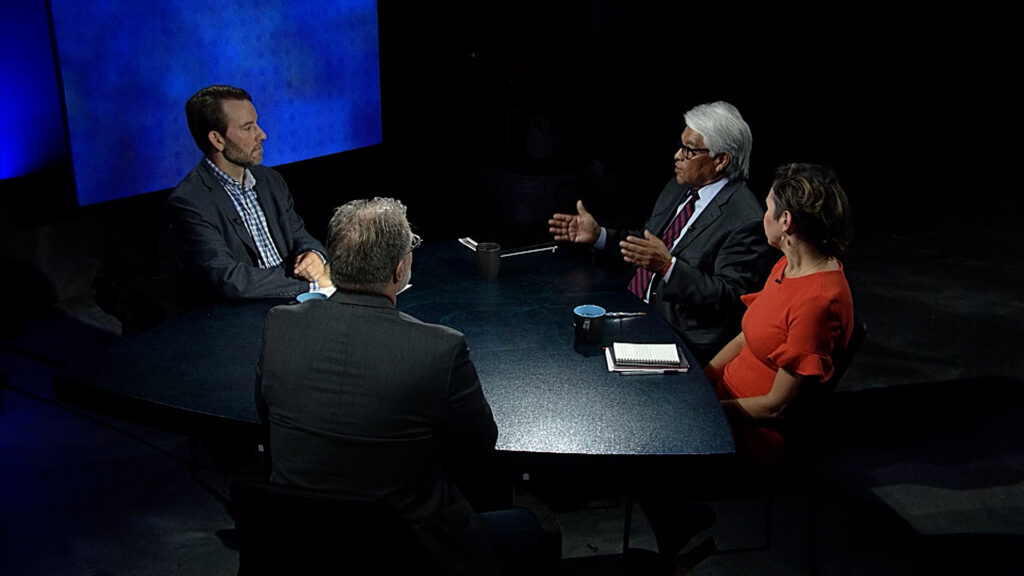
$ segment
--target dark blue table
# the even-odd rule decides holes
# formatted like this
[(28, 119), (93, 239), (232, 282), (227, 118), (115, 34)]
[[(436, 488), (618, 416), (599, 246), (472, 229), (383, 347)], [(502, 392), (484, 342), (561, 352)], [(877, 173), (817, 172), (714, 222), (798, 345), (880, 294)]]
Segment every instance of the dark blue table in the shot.
[[(475, 253), (453, 241), (424, 246), (415, 253), (411, 288), (398, 297), (399, 308), (427, 322), (442, 323), (464, 332), (499, 429), (498, 448), (509, 471), (516, 479), (599, 475), (613, 482), (654, 465), (663, 473), (676, 466), (692, 466), (700, 457), (715, 458), (735, 452), (730, 430), (710, 383), (687, 350), (692, 367), (688, 374), (631, 376), (608, 372), (600, 350), (578, 350), (573, 346), (572, 307), (587, 302), (620, 311), (644, 311), (648, 307), (591, 265), (586, 251), (564, 250), (503, 257), (498, 279), (486, 282), (475, 274)], [(255, 301), (219, 305), (183, 316), (150, 331), (122, 340), (95, 358), (69, 367), (54, 378), (58, 399), (97, 412), (196, 437), (210, 435), (261, 438), (254, 396), (254, 368), (259, 352), (265, 311), (282, 301)], [(671, 328), (653, 313), (647, 316), (607, 321), (604, 341), (682, 342)]]

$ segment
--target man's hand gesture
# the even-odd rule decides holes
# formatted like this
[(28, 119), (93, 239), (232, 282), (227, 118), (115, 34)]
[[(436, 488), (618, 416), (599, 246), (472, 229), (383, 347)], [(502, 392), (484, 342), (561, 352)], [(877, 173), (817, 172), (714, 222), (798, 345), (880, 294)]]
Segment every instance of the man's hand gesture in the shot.
[(594, 218), (584, 207), (582, 200), (577, 200), (577, 214), (571, 214), (555, 213), (549, 221), (549, 232), (554, 235), (554, 240), (585, 244), (594, 244), (600, 235), (600, 227)]
[(660, 238), (645, 229), (643, 238), (628, 236), (625, 241), (620, 242), (620, 248), (625, 261), (647, 269), (655, 273), (664, 275), (668, 270), (672, 257), (668, 249)]

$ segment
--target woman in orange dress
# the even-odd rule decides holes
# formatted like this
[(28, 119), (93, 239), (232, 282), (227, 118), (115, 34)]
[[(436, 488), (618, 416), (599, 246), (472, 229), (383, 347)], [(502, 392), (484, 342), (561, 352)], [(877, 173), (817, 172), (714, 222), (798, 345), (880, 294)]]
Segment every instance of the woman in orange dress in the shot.
[[(747, 308), (742, 320), (742, 331), (705, 365), (705, 372), (714, 385), (732, 426), (739, 466), (735, 471), (746, 484), (767, 481), (799, 448), (799, 429), (787, 425), (816, 386), (824, 386), (834, 372), (833, 360), (850, 342), (854, 320), (852, 296), (839, 258), (851, 237), (848, 200), (832, 169), (812, 164), (789, 164), (778, 169), (766, 200), (767, 208), (763, 223), (768, 243), (784, 252), (761, 291), (742, 296)], [(678, 495), (653, 489), (639, 498), (658, 542), (659, 554), (669, 569), (688, 568), (714, 551), (714, 538), (706, 538), (683, 555), (678, 552), (716, 522), (714, 510), (706, 504), (696, 504), (686, 501), (700, 494), (700, 486), (680, 500)], [(718, 476), (708, 482), (718, 485)]]
[(791, 458), (800, 439), (786, 426), (780, 426), (802, 393), (829, 380), (833, 373), (833, 358), (849, 344), (854, 317), (852, 296), (839, 258), (851, 237), (848, 200), (832, 169), (810, 164), (791, 164), (778, 169), (766, 200), (767, 208), (763, 223), (768, 242), (784, 252), (761, 291), (741, 297), (748, 307), (742, 320), (742, 331), (715, 356), (705, 368), (729, 416), (741, 460), (769, 470)]

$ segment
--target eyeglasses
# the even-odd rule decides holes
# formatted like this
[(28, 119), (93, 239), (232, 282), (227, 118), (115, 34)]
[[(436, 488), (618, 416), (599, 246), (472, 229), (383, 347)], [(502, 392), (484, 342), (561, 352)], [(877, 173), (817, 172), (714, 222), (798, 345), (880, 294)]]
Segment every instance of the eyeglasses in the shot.
[(422, 238), (414, 232), (411, 236), (411, 240), (410, 247), (407, 253), (410, 253), (417, 249), (422, 243)]
[(711, 149), (705, 148), (693, 148), (689, 147), (684, 144), (680, 143), (680, 149), (682, 158), (686, 160), (692, 159), (700, 153), (709, 153)]

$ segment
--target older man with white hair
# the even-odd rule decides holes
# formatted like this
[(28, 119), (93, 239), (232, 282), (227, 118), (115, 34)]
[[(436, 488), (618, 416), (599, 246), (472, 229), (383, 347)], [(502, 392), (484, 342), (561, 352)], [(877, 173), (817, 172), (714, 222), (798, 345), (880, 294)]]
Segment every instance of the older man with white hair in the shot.
[(675, 177), (666, 184), (642, 230), (618, 230), (602, 227), (578, 200), (575, 214), (554, 213), (548, 224), (555, 240), (591, 245), (601, 266), (612, 273), (620, 272), (629, 277), (629, 290), (657, 310), (681, 335), (699, 362), (705, 363), (737, 332), (744, 307), (739, 296), (759, 289), (778, 256), (765, 241), (761, 224), (764, 208), (746, 185), (752, 140), (748, 125), (734, 106), (722, 101), (696, 106), (685, 114), (685, 126), (675, 157)]

